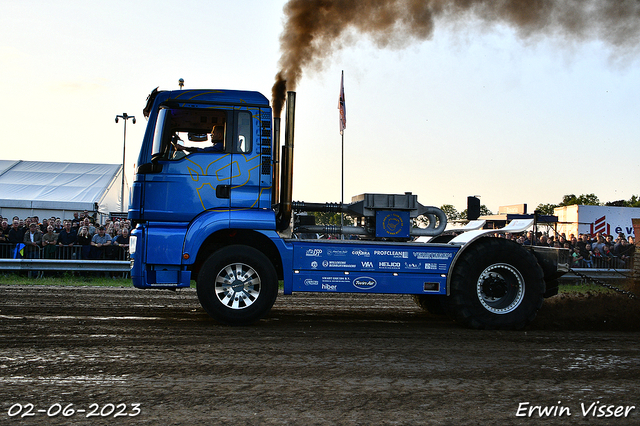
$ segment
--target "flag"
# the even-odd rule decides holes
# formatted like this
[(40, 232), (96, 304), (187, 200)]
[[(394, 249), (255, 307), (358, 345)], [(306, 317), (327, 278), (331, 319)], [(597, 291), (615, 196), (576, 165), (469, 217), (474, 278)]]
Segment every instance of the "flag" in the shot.
[(18, 243), (15, 248), (13, 256), (14, 259), (19, 259), (24, 257), (24, 252), (25, 244), (19, 243)]
[(339, 102), (338, 108), (340, 112), (340, 134), (343, 135), (343, 132), (346, 127), (346, 108), (344, 90), (344, 72), (342, 72), (340, 91)]

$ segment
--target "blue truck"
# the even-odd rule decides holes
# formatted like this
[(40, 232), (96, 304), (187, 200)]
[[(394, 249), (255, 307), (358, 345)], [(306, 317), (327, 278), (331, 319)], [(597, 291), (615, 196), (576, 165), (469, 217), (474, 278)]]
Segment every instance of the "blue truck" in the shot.
[[(483, 230), (473, 230), (457, 236), (443, 234), (448, 219), (439, 208), (420, 205), (415, 194), (364, 194), (354, 197), (350, 204), (292, 202), (294, 130), (296, 92), (287, 92), (284, 144), (280, 146), (280, 117), (275, 117), (268, 99), (258, 92), (226, 90), (192, 90), (162, 91), (154, 90), (149, 96), (143, 112), (148, 121), (137, 164), (128, 214), (135, 226), (131, 236), (131, 273), (134, 287), (175, 289), (189, 286), (195, 280), (199, 302), (213, 319), (228, 325), (248, 325), (266, 316), (277, 298), (281, 281), (284, 295), (299, 292), (409, 294), (422, 308), (451, 315), (464, 326), (481, 329), (520, 329), (532, 321), (546, 297), (557, 293), (557, 279), (568, 269), (568, 253), (562, 250), (522, 246)], [(354, 219), (353, 226), (316, 226), (311, 211), (343, 213)], [(518, 222), (496, 232), (521, 231), (530, 224)], [(426, 219), (427, 227), (411, 226), (419, 215)], [(333, 239), (316, 238), (328, 234), (340, 236)], [(429, 237), (429, 242), (417, 242), (417, 237)]]

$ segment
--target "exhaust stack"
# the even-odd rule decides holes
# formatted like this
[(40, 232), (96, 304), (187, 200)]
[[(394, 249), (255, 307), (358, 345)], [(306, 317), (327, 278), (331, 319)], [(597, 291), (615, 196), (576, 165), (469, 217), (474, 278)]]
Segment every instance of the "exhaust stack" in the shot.
[(293, 173), (294, 125), (295, 127), (295, 105), (296, 93), (292, 91), (287, 92), (285, 126), (285, 143), (282, 148), (282, 166), (280, 171), (281, 175), (281, 182), (279, 203), (280, 207), (278, 213), (277, 230), (282, 231), (289, 228), (292, 215), (292, 195)]

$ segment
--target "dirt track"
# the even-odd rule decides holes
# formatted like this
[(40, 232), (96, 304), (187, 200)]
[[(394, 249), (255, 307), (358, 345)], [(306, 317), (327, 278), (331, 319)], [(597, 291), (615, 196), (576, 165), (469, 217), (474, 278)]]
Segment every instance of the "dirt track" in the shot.
[[(0, 286), (0, 392), (2, 404), (0, 424), (283, 424), (300, 425), (327, 424), (363, 424), (497, 425), (520, 424), (638, 424), (640, 420), (640, 303), (616, 295), (549, 298), (532, 327), (520, 332), (476, 331), (460, 328), (449, 320), (424, 313), (407, 296), (302, 295), (280, 296), (268, 318), (251, 327), (234, 328), (219, 325), (208, 318), (200, 307), (193, 289), (178, 292), (86, 287), (69, 288)], [(75, 410), (98, 408), (108, 415), (112, 403), (127, 414), (136, 413), (133, 404), (139, 402), (141, 413), (134, 417), (99, 416), (87, 418), (88, 412), (50, 418), (45, 411), (72, 404)], [(629, 410), (627, 417), (609, 418), (583, 417), (581, 403), (588, 407), (599, 400), (601, 404), (638, 407)], [(519, 408), (535, 406), (568, 408), (561, 417), (516, 417)], [(24, 414), (34, 404), (32, 417), (9, 416), (10, 408), (17, 412), (21, 406)]]

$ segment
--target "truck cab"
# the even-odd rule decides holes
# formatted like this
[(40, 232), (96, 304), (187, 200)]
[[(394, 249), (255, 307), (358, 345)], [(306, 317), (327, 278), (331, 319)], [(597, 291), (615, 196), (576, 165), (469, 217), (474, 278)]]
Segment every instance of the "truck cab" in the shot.
[[(136, 169), (128, 218), (139, 225), (132, 235), (146, 243), (141, 248), (144, 262), (149, 268), (137, 269), (134, 261), (134, 284), (138, 287), (160, 287), (189, 286), (190, 267), (197, 260), (184, 251), (187, 232), (191, 227), (215, 223), (219, 229), (229, 229), (233, 217), (252, 210), (263, 211), (259, 221), (264, 221), (264, 216), (274, 216), (271, 209), (272, 163), (271, 110), (267, 99), (258, 92), (219, 90), (196, 90), (162, 91), (154, 90), (149, 97), (144, 112), (148, 122)], [(246, 226), (253, 226), (251, 219)]]

